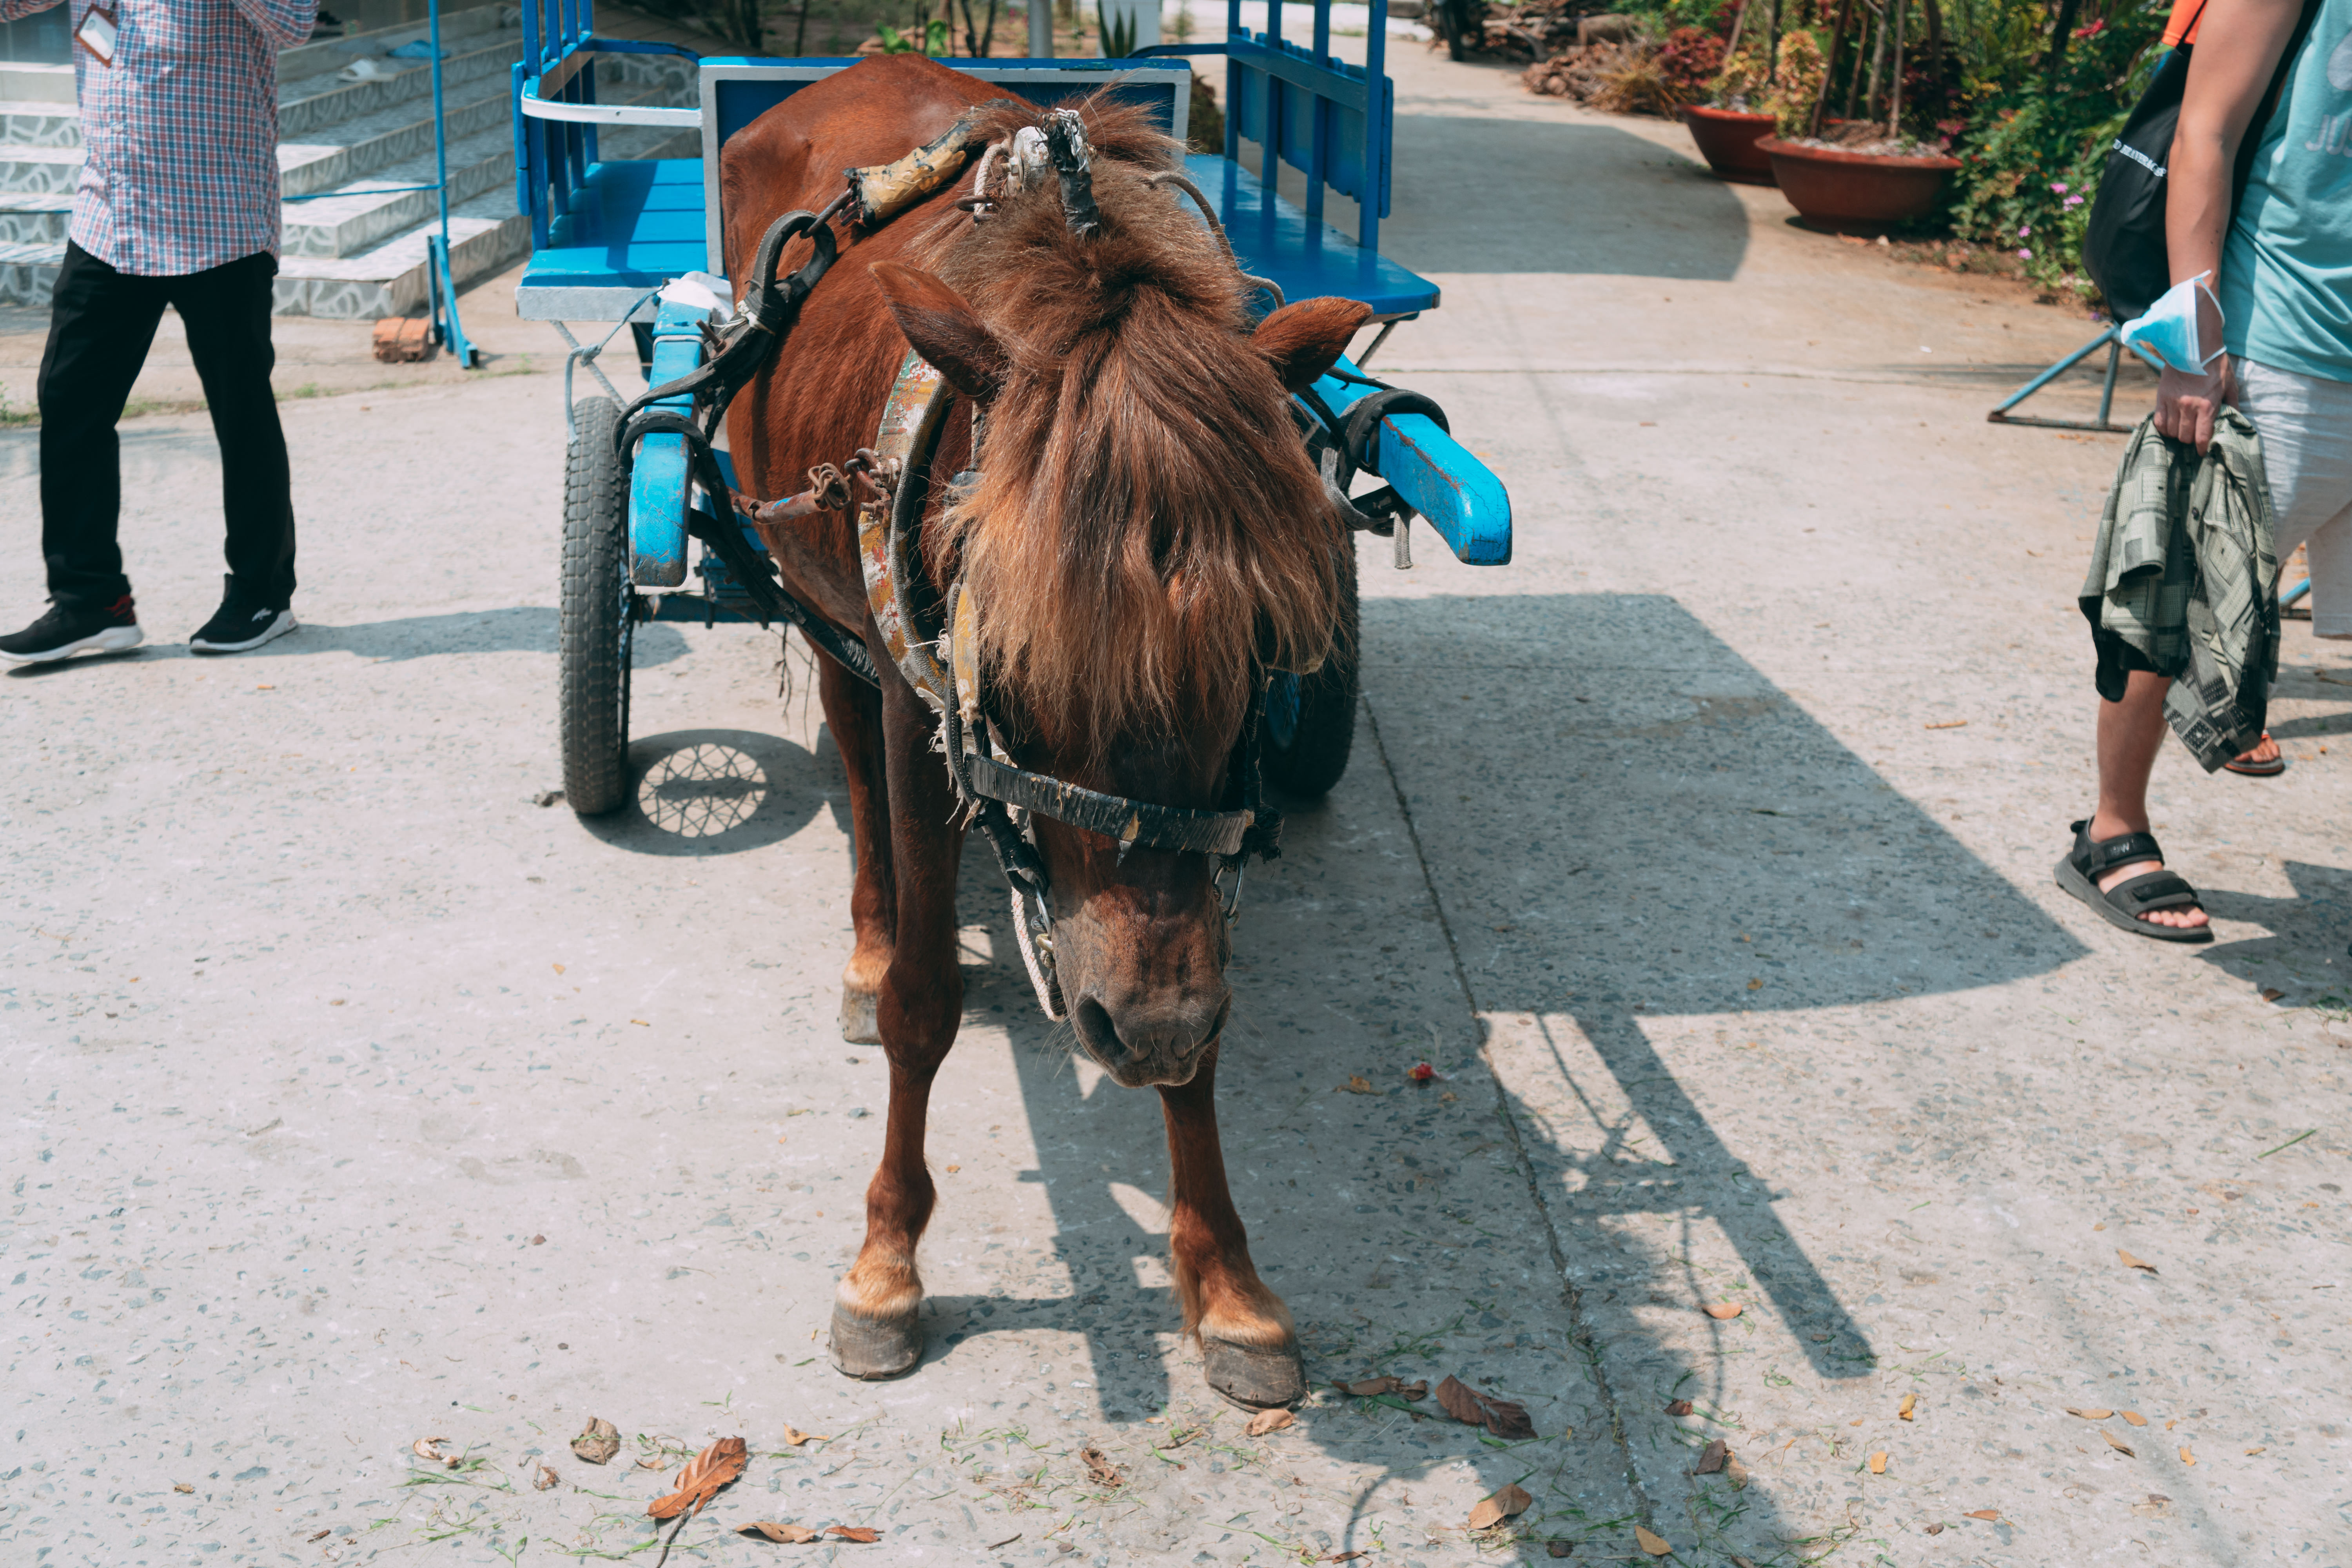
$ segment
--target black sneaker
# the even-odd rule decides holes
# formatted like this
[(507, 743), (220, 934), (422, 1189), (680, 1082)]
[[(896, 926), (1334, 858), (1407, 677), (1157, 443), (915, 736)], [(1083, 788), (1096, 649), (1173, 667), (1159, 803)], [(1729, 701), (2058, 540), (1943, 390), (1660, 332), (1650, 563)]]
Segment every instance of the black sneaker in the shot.
[(55, 605), (26, 629), (0, 638), (0, 658), (20, 663), (58, 661), (84, 651), (111, 652), (131, 648), (142, 640), (132, 597), (127, 594), (108, 608), (93, 608)]
[(188, 646), (192, 653), (220, 654), (246, 651), (258, 647), (296, 628), (297, 622), (290, 609), (260, 603), (240, 589), (233, 576), (225, 576), (225, 598), (220, 607), (206, 624), (190, 638)]

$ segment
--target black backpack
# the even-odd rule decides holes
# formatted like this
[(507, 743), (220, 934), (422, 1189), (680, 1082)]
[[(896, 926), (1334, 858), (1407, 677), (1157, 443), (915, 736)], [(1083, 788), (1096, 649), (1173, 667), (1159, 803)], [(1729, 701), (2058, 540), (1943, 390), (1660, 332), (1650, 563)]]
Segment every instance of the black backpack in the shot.
[[(2113, 145), (2089, 213), (2083, 249), (2084, 268), (2099, 288), (2115, 320), (2126, 321), (2137, 317), (2171, 287), (2165, 225), (2168, 166), (2193, 47), (2184, 43), (2168, 53)], [(2242, 141), (2233, 172), (2233, 204), (2247, 184), (2255, 154), (2287, 75), (2315, 18), (2318, 0), (2305, 0), (2300, 17), (2264, 96)]]

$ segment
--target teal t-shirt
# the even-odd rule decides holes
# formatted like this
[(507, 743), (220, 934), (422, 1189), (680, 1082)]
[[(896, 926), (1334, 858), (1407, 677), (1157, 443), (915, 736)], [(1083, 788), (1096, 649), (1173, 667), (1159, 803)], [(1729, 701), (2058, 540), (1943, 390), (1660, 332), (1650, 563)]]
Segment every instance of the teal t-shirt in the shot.
[(2230, 352), (2275, 367), (2328, 380), (2352, 382), (2352, 0), (2323, 0), (2263, 137), (2225, 247), (2220, 291)]

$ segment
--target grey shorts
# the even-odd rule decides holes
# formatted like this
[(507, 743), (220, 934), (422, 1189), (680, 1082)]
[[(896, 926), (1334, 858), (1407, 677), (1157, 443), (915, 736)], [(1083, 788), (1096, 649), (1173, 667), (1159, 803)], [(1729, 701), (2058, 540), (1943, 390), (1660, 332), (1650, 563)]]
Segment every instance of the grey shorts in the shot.
[(2327, 380), (2283, 370), (2249, 359), (2237, 362), (2238, 405), (2260, 434), (2275, 521), (2275, 552), (2283, 563), (2299, 543), (2306, 546), (2311, 571), (2314, 636), (2352, 639), (2352, 382)]

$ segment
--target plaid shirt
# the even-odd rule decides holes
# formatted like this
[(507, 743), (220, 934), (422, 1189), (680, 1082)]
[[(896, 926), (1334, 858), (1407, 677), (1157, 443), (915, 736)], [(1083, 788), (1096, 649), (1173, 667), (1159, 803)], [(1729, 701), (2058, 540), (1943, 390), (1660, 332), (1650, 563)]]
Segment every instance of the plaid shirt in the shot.
[[(75, 46), (79, 115), (85, 152), (68, 235), (84, 251), (124, 273), (143, 276), (188, 275), (280, 246), (276, 52), (302, 41), (314, 25), (319, 0), (114, 0), (118, 32), (110, 67)], [(0, 0), (0, 22), (46, 9), (58, 0)], [(77, 31), (94, 0), (71, 0), (71, 21)]]

